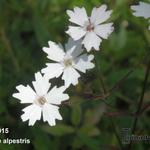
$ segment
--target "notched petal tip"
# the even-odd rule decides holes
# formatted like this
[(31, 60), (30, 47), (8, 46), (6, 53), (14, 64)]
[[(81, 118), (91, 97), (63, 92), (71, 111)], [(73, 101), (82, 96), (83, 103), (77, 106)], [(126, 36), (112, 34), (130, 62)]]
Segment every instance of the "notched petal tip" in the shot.
[(66, 10), (67, 15), (69, 15), (69, 18), (72, 12), (71, 10)]
[(105, 4), (103, 4), (99, 7), (103, 7), (103, 9), (107, 9), (107, 5)]
[(90, 61), (94, 59), (94, 55), (90, 54), (89, 57), (89, 59)]
[(43, 78), (41, 72), (39, 71), (35, 73), (35, 81), (39, 80)]
[(51, 46), (53, 44), (58, 45), (56, 43), (52, 41), (48, 41), (48, 45)]
[(12, 93), (12, 97), (17, 98), (18, 93), (14, 93), (13, 95)]

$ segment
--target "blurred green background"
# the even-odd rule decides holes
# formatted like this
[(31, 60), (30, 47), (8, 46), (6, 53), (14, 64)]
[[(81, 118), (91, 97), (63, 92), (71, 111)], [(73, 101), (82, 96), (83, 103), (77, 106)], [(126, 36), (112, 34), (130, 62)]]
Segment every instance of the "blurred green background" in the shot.
[[(131, 5), (139, 3), (135, 0), (0, 0), (0, 128), (8, 127), (10, 131), (9, 135), (0, 133), (0, 140), (7, 137), (16, 139), (21, 138), (29, 138), (32, 144), (17, 144), (11, 145), (0, 144), (0, 150), (88, 150), (119, 150), (121, 146), (116, 135), (120, 135), (122, 128), (128, 128), (132, 127), (134, 117), (130, 114), (136, 111), (139, 98), (141, 94), (143, 80), (147, 62), (150, 57), (149, 51), (150, 49), (150, 35), (148, 30), (148, 21), (142, 18), (137, 18), (132, 15), (130, 8)], [(26, 105), (20, 104), (18, 100), (12, 98), (12, 93), (16, 92), (16, 85), (21, 84), (25, 85), (30, 84), (34, 77), (34, 73), (43, 68), (48, 61), (44, 52), (42, 52), (42, 47), (47, 46), (48, 39), (57, 42), (66, 42), (68, 37), (65, 32), (69, 23), (66, 9), (72, 9), (76, 6), (85, 7), (89, 15), (93, 7), (103, 4), (107, 4), (109, 9), (114, 9), (113, 14), (109, 21), (114, 22), (115, 31), (111, 35), (108, 40), (103, 40), (100, 51), (95, 53), (96, 63), (97, 67), (86, 74), (82, 74), (79, 84), (75, 87), (70, 87), (67, 92), (70, 94), (70, 103), (61, 107), (60, 111), (63, 117), (63, 121), (57, 121), (56, 127), (51, 127), (39, 120), (33, 127), (28, 127), (28, 122), (22, 122), (20, 117), (23, 109)], [(150, 135), (150, 110), (147, 110), (140, 116), (136, 132), (137, 135)], [(102, 78), (107, 92), (110, 89), (131, 70), (134, 71), (118, 85), (120, 86), (114, 90), (108, 98), (93, 100), (96, 95), (106, 95), (101, 80)], [(148, 150), (149, 146), (149, 142), (138, 142), (131, 148), (137, 150)], [(145, 104), (150, 104), (150, 79), (143, 99)], [(111, 113), (113, 112), (120, 112), (118, 113)]]

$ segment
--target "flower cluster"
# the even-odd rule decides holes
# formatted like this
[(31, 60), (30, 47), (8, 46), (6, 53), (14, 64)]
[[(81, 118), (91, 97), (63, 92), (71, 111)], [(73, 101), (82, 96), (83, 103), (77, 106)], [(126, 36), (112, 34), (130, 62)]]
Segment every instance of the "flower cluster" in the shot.
[[(24, 114), (21, 117), (23, 121), (29, 120), (29, 125), (34, 125), (35, 121), (41, 119), (41, 112), (43, 115), (43, 120), (48, 122), (50, 126), (56, 125), (56, 119), (61, 120), (62, 118), (59, 112), (59, 106), (61, 102), (69, 99), (68, 94), (63, 93), (71, 84), (75, 86), (78, 84), (78, 80), (80, 76), (80, 72), (84, 73), (88, 70), (94, 68), (95, 65), (92, 62), (94, 56), (90, 54), (85, 53), (82, 45), (82, 43), (88, 52), (93, 48), (96, 50), (99, 50), (100, 42), (101, 44), (102, 38), (107, 39), (110, 34), (111, 34), (113, 30), (112, 23), (103, 24), (111, 15), (112, 11), (107, 11), (107, 5), (103, 5), (98, 8), (93, 8), (92, 12), (91, 17), (88, 17), (85, 8), (77, 8), (79, 7), (74, 8), (74, 11), (68, 10), (67, 13), (70, 17), (69, 21), (79, 26), (70, 26), (67, 32), (71, 36), (67, 42), (64, 47), (60, 44), (50, 41), (48, 43), (49, 47), (44, 47), (43, 50), (47, 55), (47, 58), (52, 62), (46, 63), (46, 67), (41, 70), (41, 72), (35, 73), (35, 81), (32, 82), (35, 92), (28, 84), (26, 87), (22, 85), (17, 86), (18, 93), (13, 94), (13, 97), (20, 99), (21, 103), (28, 103), (32, 104), (23, 109)], [(49, 80), (60, 77), (64, 82), (64, 86), (57, 88), (56, 86), (49, 91), (50, 85)]]
[[(70, 37), (68, 41), (63, 48), (62, 44), (59, 44), (52, 41), (48, 41), (48, 47), (43, 47), (43, 51), (47, 54), (47, 58), (52, 61), (46, 63), (46, 67), (42, 69), (39, 72), (35, 73), (35, 81), (32, 82), (34, 90), (29, 85), (25, 86), (21, 85), (17, 86), (18, 93), (14, 93), (12, 96), (20, 100), (21, 103), (30, 104), (30, 105), (23, 109), (24, 114), (21, 117), (23, 121), (29, 120), (29, 125), (34, 125), (36, 121), (41, 119), (41, 115), (43, 115), (43, 121), (47, 121), (50, 126), (56, 125), (56, 119), (61, 120), (62, 118), (59, 112), (59, 107), (63, 101), (70, 99), (68, 95), (63, 92), (72, 84), (74, 86), (78, 84), (78, 80), (80, 76), (80, 72), (84, 73), (88, 70), (94, 68), (95, 65), (92, 62), (94, 55), (86, 53), (94, 50), (98, 51), (103, 38), (104, 39), (107, 39), (114, 29), (113, 23), (104, 23), (110, 18), (112, 11), (107, 9), (107, 5), (103, 5), (98, 8), (93, 8), (90, 18), (87, 14), (85, 8), (75, 7), (73, 11), (67, 9), (67, 13), (69, 17), (69, 21), (72, 23), (66, 32)], [(146, 18), (150, 18), (150, 5), (143, 3), (138, 6), (132, 6), (132, 9), (136, 11), (134, 14), (137, 16), (143, 16)], [(60, 78), (64, 81), (64, 85), (60, 87), (54, 86), (50, 91), (51, 84), (48, 82), (54, 78)], [(86, 50), (85, 52), (84, 47)]]

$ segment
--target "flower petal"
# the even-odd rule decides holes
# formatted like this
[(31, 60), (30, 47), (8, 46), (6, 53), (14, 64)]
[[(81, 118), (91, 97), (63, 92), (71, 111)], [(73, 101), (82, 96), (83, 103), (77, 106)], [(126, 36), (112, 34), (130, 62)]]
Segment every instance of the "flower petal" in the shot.
[(25, 121), (29, 120), (29, 126), (33, 126), (35, 124), (36, 120), (40, 120), (41, 118), (41, 112), (42, 108), (37, 105), (33, 104), (23, 109), (24, 113), (21, 117), (23, 121)]
[(109, 35), (113, 32), (114, 28), (112, 25), (114, 24), (112, 23), (107, 23), (109, 24), (104, 24), (98, 25), (95, 27), (94, 32), (99, 36), (105, 39), (107, 39)]
[(69, 26), (69, 29), (65, 32), (68, 34), (72, 37), (75, 41), (78, 40), (83, 37), (86, 33), (86, 31), (81, 27), (73, 26)]
[(62, 118), (59, 112), (59, 107), (46, 103), (43, 107), (43, 118), (44, 122), (47, 121), (48, 121), (49, 125), (52, 126), (56, 125), (56, 120), (55, 122), (56, 119), (61, 120), (62, 120)]
[(91, 69), (94, 68), (95, 65), (91, 62), (94, 58), (94, 55), (90, 55), (84, 54), (82, 55), (76, 59), (76, 62), (74, 66), (76, 69), (84, 73), (85, 73), (87, 69)]
[(84, 26), (85, 22), (89, 21), (88, 20), (88, 17), (86, 11), (84, 7), (80, 8), (79, 7), (75, 7), (74, 10), (75, 11), (67, 10), (67, 14), (68, 14), (70, 18), (69, 21), (78, 25), (83, 26)]
[(135, 11), (133, 14), (133, 15), (146, 18), (146, 19), (149, 18), (150, 18), (150, 4), (144, 2), (140, 2), (139, 5), (133, 6), (131, 6), (131, 9)]
[(92, 49), (92, 47), (96, 50), (98, 51), (99, 49), (100, 44), (102, 40), (93, 32), (88, 32), (82, 42), (82, 45), (83, 43), (88, 52)]
[(64, 67), (59, 63), (47, 63), (46, 65), (48, 66), (40, 71), (45, 74), (44, 76), (49, 79), (51, 79), (55, 77), (57, 78), (62, 74), (63, 70)]
[(67, 86), (68, 88), (70, 84), (76, 85), (77, 83), (78, 85), (78, 79), (80, 76), (80, 75), (74, 68), (70, 67), (69, 67), (65, 69), (63, 74), (62, 77), (63, 81), (64, 80), (66, 88)]
[(61, 102), (66, 100), (70, 98), (69, 97), (68, 94), (66, 94), (62, 93), (66, 90), (66, 87), (63, 86), (58, 88), (56, 86), (52, 88), (49, 93), (45, 96), (48, 102), (52, 104), (61, 104)]
[(102, 5), (98, 8), (93, 8), (92, 13), (90, 19), (91, 22), (95, 25), (97, 25), (106, 21), (110, 16), (112, 12), (110, 9), (110, 11), (106, 11), (107, 7), (106, 5)]
[(33, 85), (36, 92), (38, 96), (42, 96), (46, 94), (48, 91), (51, 85), (52, 84), (50, 84), (48, 79), (42, 76), (40, 72), (36, 72), (38, 73), (35, 73), (35, 81), (32, 82)]
[(45, 47), (44, 46), (43, 51), (49, 55), (47, 57), (51, 60), (53, 60), (59, 62), (62, 60), (63, 60), (65, 54), (63, 49), (61, 48), (63, 47), (59, 44), (57, 44), (51, 41), (48, 42), (49, 46), (50, 47)]
[(17, 86), (16, 88), (19, 92), (18, 93), (14, 93), (12, 96), (20, 100), (22, 104), (23, 103), (31, 103), (35, 100), (36, 96), (36, 94), (30, 86), (28, 84), (26, 87), (22, 85)]
[(71, 38), (69, 38), (68, 42), (65, 46), (66, 51), (67, 55), (71, 55), (74, 59), (75, 58), (80, 55), (83, 51), (82, 45), (81, 44), (81, 40), (75, 41)]

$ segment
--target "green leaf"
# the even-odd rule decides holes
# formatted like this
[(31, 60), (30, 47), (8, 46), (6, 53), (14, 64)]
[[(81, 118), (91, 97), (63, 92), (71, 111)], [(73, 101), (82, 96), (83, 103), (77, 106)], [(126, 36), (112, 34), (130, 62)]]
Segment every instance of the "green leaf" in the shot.
[(42, 129), (46, 132), (55, 136), (64, 136), (64, 135), (73, 133), (75, 131), (73, 127), (63, 124), (59, 124), (61, 125), (51, 126), (53, 127), (47, 126), (43, 126)]
[(70, 97), (70, 105), (73, 107), (77, 105), (79, 105), (83, 103), (84, 101), (81, 97), (77, 96), (74, 96)]
[(72, 124), (76, 126), (79, 125), (79, 124), (81, 120), (81, 110), (80, 105), (76, 105), (72, 107), (72, 111), (71, 120)]
[(52, 142), (49, 138), (47, 134), (42, 131), (42, 130), (37, 128), (33, 128), (33, 130), (32, 131), (35, 137), (35, 138), (32, 142), (36, 150), (42, 150), (40, 149), (45, 150), (49, 150), (49, 147), (53, 148), (52, 147)]
[(83, 125), (79, 130), (79, 133), (81, 133), (85, 135), (89, 136), (93, 137), (91, 136), (96, 136), (100, 134), (100, 130), (96, 127), (94, 125), (88, 124)]
[(85, 146), (86, 146), (91, 150), (99, 150), (100, 145), (99, 147), (99, 141), (95, 139), (89, 137), (85, 135), (80, 133), (79, 135), (78, 133), (78, 137)]
[(85, 124), (90, 124), (94, 125), (98, 123), (100, 120), (102, 116), (106, 109), (106, 105), (104, 104), (100, 104), (100, 105), (93, 109), (94, 110), (90, 109), (85, 113), (84, 125)]

